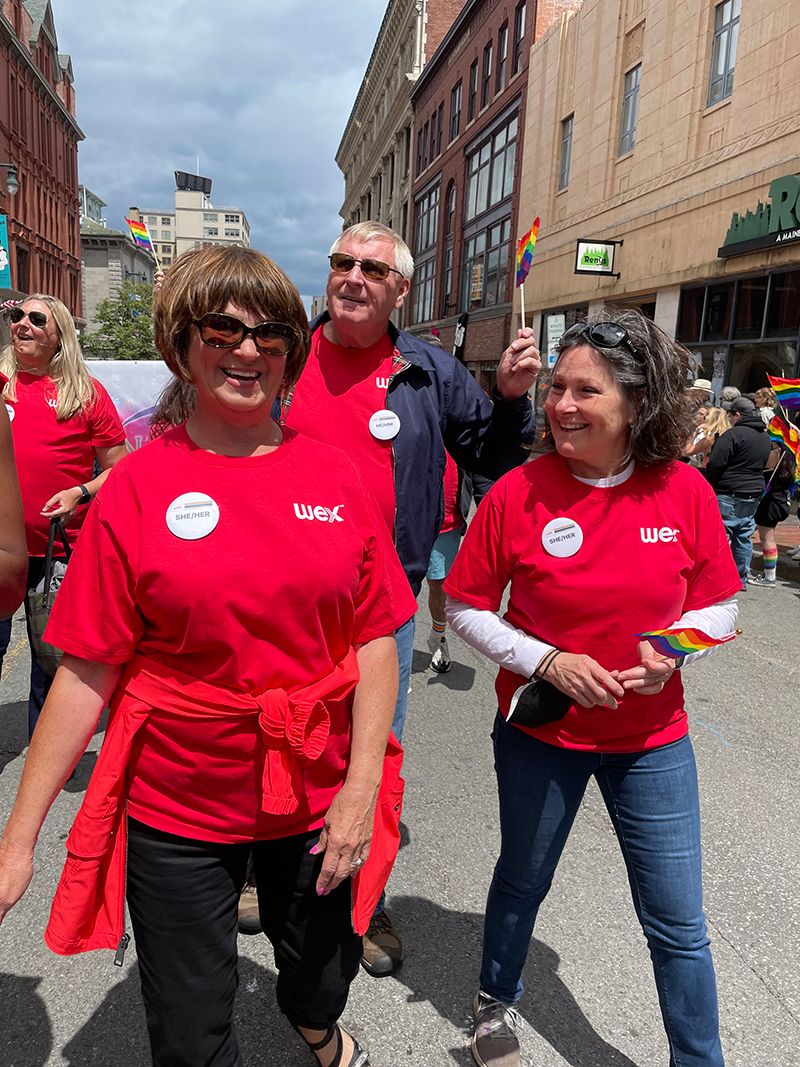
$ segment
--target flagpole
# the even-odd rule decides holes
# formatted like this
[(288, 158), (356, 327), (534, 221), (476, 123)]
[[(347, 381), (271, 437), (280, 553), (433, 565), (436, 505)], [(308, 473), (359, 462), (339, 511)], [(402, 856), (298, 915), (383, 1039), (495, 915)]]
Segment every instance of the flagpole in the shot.
[(524, 280), (519, 287), (520, 301), (521, 328), (524, 330), (526, 328), (525, 319), (524, 292)]
[(156, 263), (156, 270), (161, 272), (161, 267), (153, 240), (151, 236), (147, 222), (142, 218), (142, 223), (147, 233), (148, 238), (151, 247), (151, 251)]

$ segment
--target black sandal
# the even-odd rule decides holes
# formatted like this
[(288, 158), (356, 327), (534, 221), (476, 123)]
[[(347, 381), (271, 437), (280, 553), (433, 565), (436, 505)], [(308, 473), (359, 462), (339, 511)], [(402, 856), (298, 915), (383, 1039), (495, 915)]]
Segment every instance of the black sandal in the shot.
[(354, 1047), (352, 1056), (348, 1064), (343, 1064), (342, 1059), (344, 1042), (343, 1041), (342, 1030), (338, 1023), (333, 1023), (322, 1039), (313, 1043), (308, 1041), (297, 1026), (293, 1026), (311, 1051), (315, 1053), (324, 1048), (336, 1037), (337, 1045), (335, 1056), (329, 1067), (371, 1067), (367, 1054), (360, 1046), (358, 1042), (353, 1036), (349, 1035), (353, 1041)]

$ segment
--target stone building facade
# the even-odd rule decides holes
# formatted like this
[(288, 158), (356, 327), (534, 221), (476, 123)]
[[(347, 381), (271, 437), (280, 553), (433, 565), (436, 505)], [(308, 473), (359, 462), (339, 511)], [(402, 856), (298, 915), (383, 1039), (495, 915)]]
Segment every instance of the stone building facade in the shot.
[(83, 216), (81, 222), (82, 293), (83, 297), (83, 332), (90, 333), (99, 328), (95, 318), (96, 308), (100, 302), (117, 293), (124, 283), (152, 283), (155, 267), (154, 259), (147, 251), (135, 245), (128, 234), (111, 229), (91, 217)]
[(20, 187), (15, 196), (8, 195), (7, 169), (0, 167), (0, 213), (7, 217), (11, 286), (6, 295), (43, 292), (58, 296), (77, 318), (81, 315), (80, 251), (77, 164), (77, 145), (84, 138), (75, 118), (75, 97), (70, 56), (59, 53), (50, 0), (0, 0), (0, 163), (12, 163)]
[[(796, 376), (800, 329), (800, 5), (771, 0), (586, 0), (577, 14), (562, 17), (532, 50), (528, 90), (521, 201), (521, 217), (541, 216), (541, 228), (524, 299), (533, 308), (543, 347), (570, 323), (596, 311), (604, 303), (638, 305), (694, 353), (693, 375), (713, 380), (715, 393), (727, 382), (747, 391), (766, 385), (765, 373)], [(603, 258), (615, 252), (613, 273), (576, 273), (576, 269), (610, 270)], [(579, 258), (577, 241), (588, 242)]]
[(370, 219), (384, 223), (400, 233), (410, 245), (410, 207), (411, 171), (413, 164), (411, 90), (428, 58), (435, 52), (462, 6), (463, 0), (389, 0), (383, 20), (360, 88), (349, 117), (335, 159), (344, 177), (345, 193), (340, 212), (345, 226)]

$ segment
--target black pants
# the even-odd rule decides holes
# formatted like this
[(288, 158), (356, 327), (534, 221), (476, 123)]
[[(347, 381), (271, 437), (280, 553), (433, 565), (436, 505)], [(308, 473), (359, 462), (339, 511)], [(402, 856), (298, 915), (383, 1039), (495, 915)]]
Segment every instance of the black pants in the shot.
[(241, 1067), (242, 1062), (233, 1022), (233, 1006), (237, 984), (237, 906), (252, 848), (262, 925), (273, 946), (279, 974), (276, 986), (278, 1005), (293, 1025), (324, 1030), (341, 1016), (361, 958), (361, 940), (351, 929), (349, 879), (327, 897), (318, 897), (314, 888), (322, 859), (308, 854), (319, 832), (269, 841), (233, 845), (199, 841), (163, 833), (130, 818), (129, 829), (127, 898), (134, 932), (154, 1067)]

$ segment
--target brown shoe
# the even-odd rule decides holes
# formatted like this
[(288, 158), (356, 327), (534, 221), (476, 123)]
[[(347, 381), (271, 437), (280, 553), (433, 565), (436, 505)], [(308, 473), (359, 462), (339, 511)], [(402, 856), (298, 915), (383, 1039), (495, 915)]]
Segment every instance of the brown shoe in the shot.
[(402, 943), (390, 920), (388, 913), (384, 911), (373, 916), (366, 934), (363, 938), (362, 965), (370, 976), (379, 977), (391, 975), (400, 969), (403, 957)]
[(243, 888), (238, 904), (238, 928), (241, 933), (251, 935), (260, 933), (262, 929), (259, 912), (256, 886), (247, 884)]

